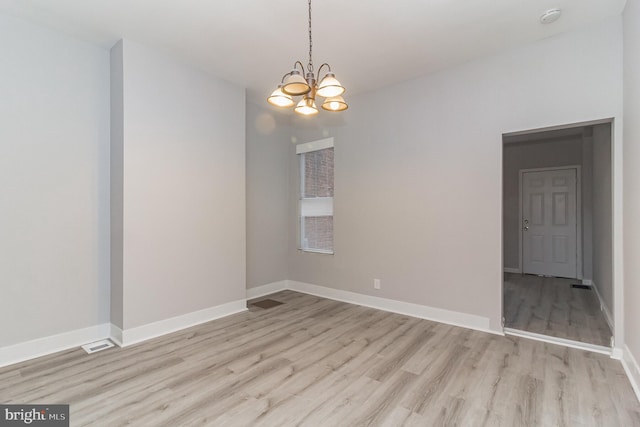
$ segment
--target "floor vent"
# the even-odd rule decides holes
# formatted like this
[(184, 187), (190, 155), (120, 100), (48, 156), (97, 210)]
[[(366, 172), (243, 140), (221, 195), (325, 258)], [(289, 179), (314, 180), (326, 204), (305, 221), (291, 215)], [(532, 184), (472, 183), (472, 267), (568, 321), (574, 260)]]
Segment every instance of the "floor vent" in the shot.
[(108, 339), (104, 339), (106, 340), (103, 340), (88, 344), (82, 346), (83, 349), (89, 354), (90, 354), (103, 350), (114, 347), (116, 345)]
[(571, 287), (577, 289), (590, 290), (591, 288), (592, 287), (587, 285), (581, 284), (572, 284)]
[(263, 309), (268, 309), (283, 304), (282, 302), (270, 299), (266, 299), (264, 300), (259, 301), (251, 303), (249, 304)]

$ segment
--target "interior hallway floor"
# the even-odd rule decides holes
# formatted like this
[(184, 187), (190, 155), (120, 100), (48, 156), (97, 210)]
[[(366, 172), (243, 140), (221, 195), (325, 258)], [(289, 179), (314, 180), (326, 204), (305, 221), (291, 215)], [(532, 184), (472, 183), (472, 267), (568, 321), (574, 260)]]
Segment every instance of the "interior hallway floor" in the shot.
[(570, 285), (580, 283), (575, 279), (570, 279), (521, 274), (504, 273), (504, 307), (505, 327), (602, 346), (609, 347), (612, 334), (604, 315), (600, 308), (600, 303), (595, 291), (591, 289), (572, 288)]

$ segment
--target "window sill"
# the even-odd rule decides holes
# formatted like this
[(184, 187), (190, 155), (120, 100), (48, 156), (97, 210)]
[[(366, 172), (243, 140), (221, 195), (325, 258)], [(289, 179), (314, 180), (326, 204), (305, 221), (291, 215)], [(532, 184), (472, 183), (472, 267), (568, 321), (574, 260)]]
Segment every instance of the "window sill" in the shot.
[(330, 251), (318, 249), (310, 249), (298, 248), (299, 251), (307, 253), (314, 253), (328, 255), (334, 255), (334, 251)]

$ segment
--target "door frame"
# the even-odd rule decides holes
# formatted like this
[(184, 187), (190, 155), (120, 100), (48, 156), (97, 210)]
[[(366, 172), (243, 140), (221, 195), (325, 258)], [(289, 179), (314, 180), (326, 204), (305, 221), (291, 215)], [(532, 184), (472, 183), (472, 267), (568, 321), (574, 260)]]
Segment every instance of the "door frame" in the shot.
[[(612, 300), (614, 322), (613, 327), (614, 341), (611, 355), (613, 359), (621, 360), (625, 356), (624, 315), (624, 279), (623, 256), (624, 251), (623, 236), (623, 129), (621, 115), (617, 113), (601, 119), (566, 121), (562, 124), (556, 124), (528, 127), (518, 126), (518, 129), (503, 129), (500, 134), (501, 147), (499, 161), (501, 171), (499, 184), (503, 189), (504, 177), (503, 165), (504, 155), (505, 137), (534, 134), (541, 132), (604, 124), (611, 124), (611, 201), (612, 217), (611, 238), (613, 263), (611, 277), (613, 302)], [(504, 198), (500, 197), (500, 213), (498, 220), (500, 227), (500, 246), (502, 250), (497, 270), (500, 284), (499, 305), (502, 324), (502, 334), (505, 334), (504, 320), (504, 238)], [(541, 341), (570, 346), (565, 343), (561, 343), (552, 337), (544, 337)], [(582, 345), (578, 348), (590, 350), (587, 346)]]
[(582, 214), (582, 190), (581, 165), (566, 165), (568, 166), (538, 168), (524, 169), (519, 169), (518, 198), (518, 217), (519, 231), (518, 236), (519, 258), (518, 270), (523, 274), (523, 258), (524, 254), (523, 247), (523, 187), (523, 174), (529, 172), (539, 172), (576, 169), (576, 272), (578, 280), (583, 280), (583, 269)]

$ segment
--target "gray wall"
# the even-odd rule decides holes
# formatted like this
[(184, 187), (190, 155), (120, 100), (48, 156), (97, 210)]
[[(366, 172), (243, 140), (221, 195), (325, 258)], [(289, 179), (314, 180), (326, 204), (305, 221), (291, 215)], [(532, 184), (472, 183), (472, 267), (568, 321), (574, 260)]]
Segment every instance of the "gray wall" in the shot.
[[(640, 361), (640, 334), (637, 329), (640, 324), (640, 264), (640, 218), (640, 161), (640, 3), (636, 1), (628, 1), (624, 13), (624, 86), (625, 90), (624, 105), (624, 215), (624, 279), (625, 283), (624, 296), (624, 325), (626, 344), (636, 361)], [(640, 372), (635, 371), (636, 381), (640, 381)]]
[[(573, 137), (568, 139), (555, 139), (539, 141), (533, 140), (526, 142), (508, 143), (504, 144), (503, 159), (503, 210), (504, 268), (520, 269), (520, 250), (519, 235), (520, 231), (519, 212), (519, 170), (524, 169), (578, 165), (583, 166), (583, 142), (581, 137)], [(590, 193), (590, 188), (585, 186), (583, 181), (583, 193)]]
[[(124, 157), (114, 162), (114, 173), (122, 173), (122, 196), (123, 213), (122, 220), (122, 296), (123, 328), (128, 329), (245, 298), (245, 102), (243, 89), (200, 72), (139, 44), (124, 40), (122, 46), (123, 105), (113, 107), (123, 112), (122, 154), (113, 149), (112, 154)], [(119, 278), (114, 279), (117, 290)]]
[(123, 44), (122, 40), (112, 47), (110, 54), (110, 81), (111, 109), (110, 120), (111, 130), (110, 137), (111, 141), (110, 148), (110, 189), (111, 193), (110, 204), (110, 236), (111, 282), (110, 317), (111, 323), (121, 329), (124, 327), (123, 316), (124, 295), (123, 284), (123, 264), (124, 260), (123, 245), (124, 230), (123, 226), (124, 214), (123, 200), (124, 180), (124, 112), (123, 108), (124, 102), (123, 71)]
[[(404, 301), (485, 317), (493, 330), (501, 331), (501, 269), (502, 133), (621, 115), (622, 87), (618, 77), (622, 74), (621, 39), (621, 20), (616, 18), (590, 28), (552, 38), (518, 49), (374, 92), (353, 96), (340, 124), (324, 124), (318, 120), (291, 123), (290, 132), (300, 143), (333, 135), (335, 139), (335, 255), (308, 254), (297, 251), (296, 222), (297, 174), (291, 172), (289, 189), (288, 278), (322, 286)], [(293, 145), (289, 150), (289, 171), (296, 171), (297, 161)], [(267, 284), (271, 278), (256, 275), (252, 284)], [(373, 290), (373, 278), (381, 278), (382, 289)]]
[(594, 126), (593, 137), (593, 281), (598, 290), (609, 313), (613, 314), (613, 288), (612, 281), (613, 275), (612, 252), (612, 207), (611, 128), (609, 124)]
[(2, 291), (0, 302), (0, 347), (109, 322), (109, 51), (0, 14), (0, 50), (3, 54), (0, 74), (0, 280)]
[(247, 200), (247, 288), (280, 281), (287, 279), (287, 249), (290, 215), (288, 207), (289, 186), (288, 149), (292, 145), (288, 133), (284, 131), (289, 121), (287, 116), (273, 112), (251, 103), (247, 103), (246, 137)]

